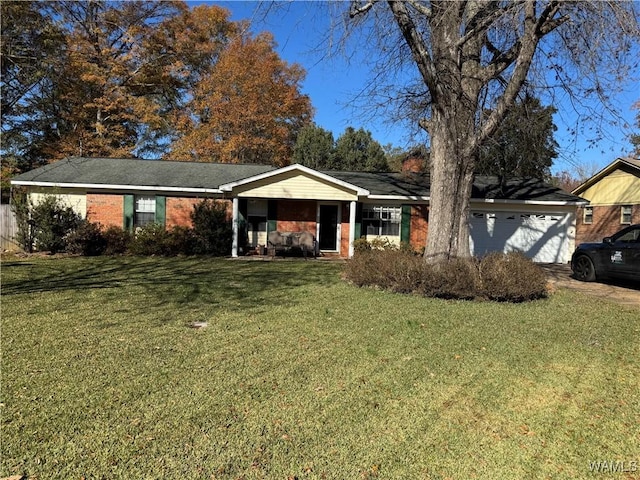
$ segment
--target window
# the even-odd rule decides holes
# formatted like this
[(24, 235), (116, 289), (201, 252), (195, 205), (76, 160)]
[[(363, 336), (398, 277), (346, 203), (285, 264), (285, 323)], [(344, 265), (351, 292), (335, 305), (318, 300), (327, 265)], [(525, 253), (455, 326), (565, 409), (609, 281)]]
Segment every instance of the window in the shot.
[(400, 236), (401, 211), (401, 207), (397, 206), (369, 206), (365, 205), (363, 208), (363, 229), (366, 235)]
[(625, 205), (621, 207), (621, 224), (631, 224), (632, 216), (632, 206), (628, 205)]
[(591, 206), (586, 206), (584, 207), (583, 216), (583, 223), (586, 224), (592, 224), (593, 220), (593, 207)]
[(155, 223), (156, 201), (154, 196), (135, 196), (134, 223), (134, 228), (142, 227), (150, 223)]
[(623, 234), (614, 238), (614, 243), (635, 243), (639, 242), (640, 238), (640, 228), (635, 228), (630, 230)]

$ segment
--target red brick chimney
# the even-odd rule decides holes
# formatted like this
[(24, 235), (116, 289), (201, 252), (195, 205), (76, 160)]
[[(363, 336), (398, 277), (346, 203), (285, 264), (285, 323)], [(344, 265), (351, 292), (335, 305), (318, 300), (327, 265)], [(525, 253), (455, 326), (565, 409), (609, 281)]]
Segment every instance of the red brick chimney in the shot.
[(414, 155), (410, 155), (402, 161), (402, 172), (405, 173), (409, 172), (414, 173), (419, 173), (423, 171), (424, 159), (420, 156)]

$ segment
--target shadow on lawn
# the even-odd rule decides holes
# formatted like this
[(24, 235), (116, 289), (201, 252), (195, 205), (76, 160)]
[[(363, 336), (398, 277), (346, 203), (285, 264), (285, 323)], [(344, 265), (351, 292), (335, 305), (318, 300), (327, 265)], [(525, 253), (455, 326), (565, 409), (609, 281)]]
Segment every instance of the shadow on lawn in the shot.
[(130, 287), (137, 293), (142, 286), (145, 294), (155, 296), (158, 303), (193, 304), (223, 304), (228, 307), (264, 304), (292, 304), (291, 289), (309, 286), (327, 285), (336, 282), (338, 277), (335, 266), (303, 261), (277, 262), (242, 262), (209, 257), (179, 258), (95, 257), (86, 258), (52, 259), (26, 265), (21, 262), (7, 262), (3, 264), (2, 296), (62, 291), (105, 289), (121, 290)]

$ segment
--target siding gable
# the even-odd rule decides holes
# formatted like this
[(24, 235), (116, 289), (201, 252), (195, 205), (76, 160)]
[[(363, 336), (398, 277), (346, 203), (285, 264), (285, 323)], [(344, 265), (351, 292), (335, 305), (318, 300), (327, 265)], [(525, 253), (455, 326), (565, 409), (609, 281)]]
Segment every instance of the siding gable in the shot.
[(346, 201), (357, 200), (357, 193), (345, 187), (340, 186), (297, 170), (292, 170), (240, 186), (234, 188), (234, 193), (241, 197), (267, 198), (278, 199), (299, 199), (322, 200), (341, 200)]

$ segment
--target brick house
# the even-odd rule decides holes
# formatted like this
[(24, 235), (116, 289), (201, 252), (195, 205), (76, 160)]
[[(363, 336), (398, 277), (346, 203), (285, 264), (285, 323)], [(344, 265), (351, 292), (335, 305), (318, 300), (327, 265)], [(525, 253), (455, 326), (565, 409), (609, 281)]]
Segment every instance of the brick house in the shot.
[[(269, 231), (293, 232), (308, 231), (315, 236), (322, 254), (346, 257), (353, 256), (355, 239), (383, 238), (394, 244), (407, 243), (417, 250), (424, 247), (428, 235), (430, 184), (428, 174), (411, 169), (398, 173), (378, 173), (318, 171), (297, 164), (279, 168), (263, 165), (223, 164), (99, 158), (68, 158), (15, 177), (11, 185), (27, 188), (34, 201), (43, 195), (55, 195), (90, 221), (132, 230), (151, 221), (167, 226), (189, 225), (193, 205), (203, 199), (215, 199), (227, 203), (234, 230), (232, 256), (239, 256), (265, 245)], [(535, 179), (516, 179), (505, 182), (494, 177), (478, 176), (474, 182), (469, 219), (473, 254), (480, 255), (493, 251), (519, 250), (537, 262), (564, 263), (569, 261), (574, 245), (576, 206), (587, 204), (583, 199)]]
[(589, 201), (588, 205), (579, 206), (576, 218), (576, 243), (600, 242), (605, 237), (610, 236), (628, 225), (640, 223), (640, 159), (635, 158), (618, 158), (606, 167), (571, 192)]

